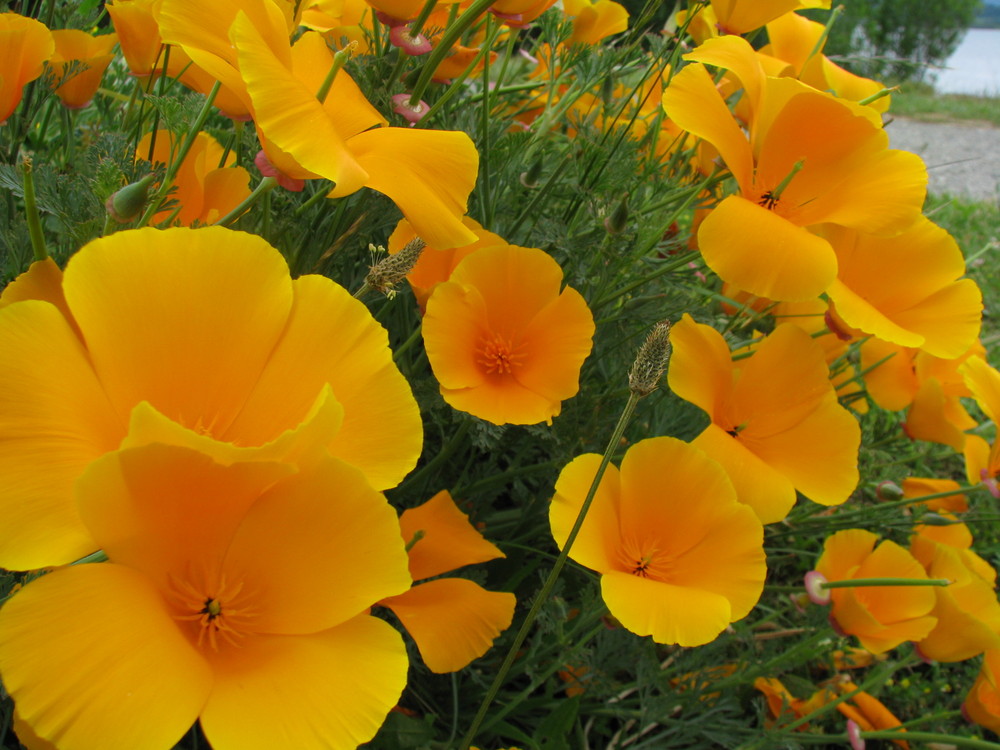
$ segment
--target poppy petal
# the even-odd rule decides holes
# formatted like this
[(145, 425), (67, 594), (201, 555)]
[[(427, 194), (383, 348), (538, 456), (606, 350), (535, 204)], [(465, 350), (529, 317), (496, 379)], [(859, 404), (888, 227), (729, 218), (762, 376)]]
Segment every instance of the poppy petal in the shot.
[[(609, 463), (569, 556), (582, 565), (596, 571), (610, 571), (618, 566), (616, 550), (618, 543), (615, 532), (619, 529), (620, 477), (617, 467)], [(557, 481), (549, 512), (549, 517), (552, 535), (561, 550), (564, 546), (594, 479), (602, 457), (596, 454), (586, 454), (577, 457), (564, 467)]]
[(488, 591), (472, 581), (458, 578), (443, 578), (418, 585), (403, 593), (380, 602), (393, 611), (414, 640), (427, 667), (435, 673), (453, 672), (461, 669), (490, 649), (494, 641), (511, 623), (516, 600), (512, 593)]
[(199, 718), (206, 736), (214, 750), (271, 750), (275, 748), (308, 747), (353, 748), (371, 739), (398, 700), (405, 685), (408, 662), (402, 638), (389, 624), (364, 614), (332, 629), (309, 635), (249, 635), (240, 642), (240, 646), (209, 653), (215, 677), (212, 693)]

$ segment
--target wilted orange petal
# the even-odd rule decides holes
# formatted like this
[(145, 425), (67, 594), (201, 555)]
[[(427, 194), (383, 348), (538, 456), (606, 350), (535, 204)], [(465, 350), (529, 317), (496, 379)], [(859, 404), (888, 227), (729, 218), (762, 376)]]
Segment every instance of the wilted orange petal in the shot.
[(158, 750), (175, 745), (193, 724), (212, 687), (211, 671), (178, 629), (159, 592), (137, 572), (119, 565), (101, 564), (59, 570), (38, 579), (19, 591), (0, 611), (0, 663), (6, 689), (16, 701), (19, 715), (39, 737), (57, 744), (60, 750), (87, 750), (98, 737), (104, 747)]
[(208, 653), (216, 677), (211, 693), (199, 719), (208, 741), (215, 750), (272, 750), (279, 747), (313, 747), (352, 748), (371, 739), (398, 700), (405, 685), (408, 662), (402, 638), (388, 623), (364, 614), (334, 628), (308, 636), (248, 635), (240, 641), (240, 648), (228, 648)]
[(422, 505), (404, 511), (400, 516), (399, 524), (404, 543), (410, 544), (420, 533), (420, 539), (409, 549), (409, 569), (414, 581), (437, 576), (464, 566), (504, 557), (503, 553), (494, 545), (489, 542), (472, 526), (467, 515), (458, 508), (447, 490), (442, 490)]
[(380, 602), (393, 611), (413, 638), (427, 667), (435, 673), (453, 672), (463, 668), (488, 651), (497, 636), (510, 625), (516, 601), (514, 595), (509, 593), (488, 591), (472, 581), (456, 578), (444, 578), (417, 585), (404, 593)]

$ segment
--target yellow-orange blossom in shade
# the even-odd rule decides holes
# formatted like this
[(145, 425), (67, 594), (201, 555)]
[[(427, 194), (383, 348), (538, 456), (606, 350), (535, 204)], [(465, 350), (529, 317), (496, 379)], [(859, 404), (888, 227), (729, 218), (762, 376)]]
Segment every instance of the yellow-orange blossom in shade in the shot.
[[(601, 574), (601, 592), (609, 610), (628, 630), (662, 643), (696, 646), (711, 642), (730, 624), (746, 616), (760, 598), (766, 572), (762, 525), (750, 508), (739, 503), (724, 469), (700, 450), (675, 438), (663, 437), (643, 440), (629, 447), (619, 468), (609, 465), (568, 557)], [(574, 459), (563, 469), (557, 481), (549, 515), (553, 537), (560, 547), (564, 546), (602, 460), (598, 454), (585, 454)]]
[(6, 121), (20, 103), (24, 86), (42, 75), (45, 61), (51, 57), (55, 48), (51, 33), (45, 25), (33, 19), (14, 13), (0, 13), (0, 124)]
[(962, 706), (962, 710), (968, 719), (996, 733), (1000, 733), (1000, 648), (985, 652), (983, 663), (980, 671)]
[(751, 357), (734, 361), (721, 334), (686, 315), (671, 331), (673, 350), (668, 377), (672, 391), (707, 412), (712, 422), (692, 442), (724, 466), (733, 481), (739, 500), (753, 508), (764, 524), (783, 520), (796, 500), (796, 489), (812, 501), (829, 506), (844, 502), (858, 482), (857, 459), (861, 431), (854, 417), (838, 403), (821, 347), (799, 328), (788, 323), (779, 326), (756, 346)]
[(113, 50), (118, 40), (114, 33), (95, 37), (83, 31), (74, 29), (53, 30), (52, 34), (55, 45), (55, 53), (49, 61), (55, 72), (55, 92), (65, 106), (71, 109), (79, 109), (88, 105), (99, 87), (104, 73), (113, 58)]
[(111, 562), (63, 568), (37, 579), (13, 596), (0, 611), (0, 671), (21, 719), (40, 738), (64, 750), (170, 750), (197, 719), (214, 750), (250, 750), (283, 747), (320, 750), (353, 748), (373, 736), (405, 686), (408, 661), (401, 637), (387, 623), (369, 615), (369, 608), (383, 597), (404, 591), (411, 583), (394, 510), (357, 469), (328, 456), (302, 471), (284, 462), (256, 461), (222, 464), (189, 448), (156, 444), (108, 453), (89, 466), (76, 485), (80, 517)]
[(511, 624), (516, 600), (512, 593), (489, 591), (471, 580), (456, 577), (438, 578), (443, 574), (462, 567), (504, 557), (503, 553), (480, 534), (456, 505), (447, 491), (442, 491), (420, 506), (404, 511), (400, 518), (402, 538), (409, 548), (409, 571), (414, 581), (435, 578), (415, 585), (404, 593), (382, 600), (380, 604), (391, 609), (413, 638), (428, 668), (435, 673), (458, 671), (488, 650), (497, 636)]
[[(767, 77), (749, 44), (737, 36), (709, 40), (684, 58), (694, 61), (674, 76), (662, 97), (667, 116), (686, 131), (714, 145), (736, 182), (739, 192), (724, 199), (704, 220), (698, 229), (698, 244), (705, 261), (723, 280), (756, 295), (780, 301), (807, 300), (822, 294), (837, 276), (837, 258), (829, 242), (809, 230), (824, 222), (872, 234), (891, 235), (906, 229), (921, 213), (927, 178), (922, 160), (914, 154), (890, 149), (878, 114), (869, 108), (820, 92), (794, 79)], [(704, 63), (726, 68), (741, 81), (750, 114), (749, 139), (728, 108)]]
[(327, 278), (309, 275), (292, 280), (282, 255), (259, 237), (221, 228), (124, 231), (89, 243), (69, 261), (64, 276), (51, 261), (38, 262), (6, 289), (0, 301), (0, 414), (0, 511), (7, 520), (0, 528), (0, 567), (26, 569), (68, 563), (99, 548), (79, 518), (72, 492), (74, 482), (93, 459), (120, 446), (157, 442), (191, 445), (224, 461), (265, 458), (307, 463), (323, 450), (360, 468), (377, 490), (396, 485), (415, 463), (422, 446), (422, 425), (410, 388), (392, 361), (386, 332), (348, 292)]
[[(962, 364), (960, 371), (967, 387), (986, 416), (996, 425), (1000, 425), (1000, 371), (988, 364), (984, 359), (970, 358)], [(994, 497), (1000, 498), (1000, 487), (997, 480), (1000, 475), (1000, 435), (995, 436), (992, 448), (983, 438), (976, 435), (967, 435), (965, 446), (966, 471), (969, 482), (973, 484), (981, 481)]]
[[(908, 640), (919, 641), (929, 634), (938, 621), (931, 613), (935, 605), (935, 594), (932, 586), (859, 586), (829, 589), (832, 602), (830, 618), (837, 628), (846, 634), (856, 636), (863, 646), (874, 653), (883, 653)], [(891, 541), (885, 539), (876, 548), (877, 536), (867, 530), (849, 529), (828, 536), (815, 570), (828, 581), (843, 581), (866, 578), (903, 578), (924, 580), (928, 577), (923, 567), (908, 551)]]
[(558, 263), (542, 250), (508, 245), (479, 249), (461, 261), (446, 282), (437, 285), (428, 300), (422, 330), (427, 356), (446, 403), (494, 424), (533, 424), (550, 420), (561, 412), (561, 402), (578, 393), (580, 368), (590, 352), (595, 328), (592, 315), (581, 294), (569, 287), (562, 288), (563, 273)]

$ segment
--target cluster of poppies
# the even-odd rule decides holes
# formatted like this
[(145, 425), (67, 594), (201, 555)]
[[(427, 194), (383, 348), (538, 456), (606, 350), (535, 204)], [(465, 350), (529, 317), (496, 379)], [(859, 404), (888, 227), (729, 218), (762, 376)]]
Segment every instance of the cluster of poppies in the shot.
[[(515, 596), (448, 573), (504, 557), (445, 491), (400, 513), (387, 499), (421, 459), (425, 421), (381, 325), (354, 293), (320, 274), (292, 278), (283, 255), (260, 237), (226, 228), (277, 186), (293, 193), (318, 180), (317, 198), (341, 199), (367, 188), (387, 196), (403, 216), (385, 242), (394, 276), (374, 287), (386, 292), (406, 278), (415, 299), (432, 388), (449, 408), (494, 427), (551, 425), (581, 389), (581, 373), (596, 344), (595, 299), (546, 249), (515, 245), (467, 215), (481, 159), (469, 134), (429, 127), (422, 85), (480, 77), (518, 32), (546, 12), (562, 14), (561, 38), (522, 55), (525, 84), (499, 107), (512, 132), (616, 132), (681, 182), (690, 197), (691, 247), (717, 277), (732, 328), (751, 320), (758, 332), (740, 342), (687, 313), (649, 338), (659, 355), (636, 399), (665, 384), (706, 423), (689, 441), (658, 435), (571, 458), (548, 489), (550, 537), (578, 565), (597, 573), (606, 610), (627, 630), (663, 645), (702, 646), (751, 613), (765, 591), (765, 533), (788, 519), (800, 497), (828, 508), (846, 503), (859, 484), (860, 417), (870, 405), (906, 413), (905, 434), (963, 452), (969, 487), (941, 478), (909, 478), (894, 498), (914, 521), (909, 549), (858, 527), (829, 535), (806, 585), (813, 602), (831, 605), (830, 624), (862, 645), (837, 670), (857, 668), (910, 641), (926, 660), (953, 662), (984, 654), (983, 672), (965, 702), (970, 718), (1000, 732), (1000, 611), (992, 566), (973, 551), (966, 496), (978, 485), (999, 497), (1000, 437), (990, 447), (961, 399), (970, 397), (992, 423), (1000, 422), (1000, 378), (978, 341), (983, 299), (951, 235), (921, 215), (927, 173), (919, 157), (890, 148), (882, 121), (890, 93), (823, 56), (824, 27), (794, 12), (830, 2), (697, 2), (674, 18), (694, 49), (671, 62), (643, 58), (643, 77), (589, 91), (566, 78), (575, 51), (627, 29), (627, 12), (612, 0), (431, 1), (415, 0), (114, 0), (106, 5), (116, 33), (57, 31), (11, 12), (0, 17), (0, 125), (18, 108), (24, 85), (45, 74), (66, 107), (86, 107), (119, 45), (129, 71), (147, 92), (155, 81), (174, 80), (206, 96), (204, 106), (256, 131), (259, 179), (199, 123), (184, 135), (156, 125), (137, 134), (131, 163), (148, 162), (151, 175), (108, 201), (113, 225), (60, 266), (41, 256), (0, 296), (0, 567), (30, 574), (0, 610), (0, 679), (15, 703), (14, 730), (30, 750), (172, 748), (196, 722), (216, 749), (354, 747), (373, 738), (406, 686), (410, 661), (398, 621), (432, 673), (455, 672), (486, 653), (514, 618)], [(775, 676), (756, 680), (773, 716), (799, 720), (833, 706), (861, 729), (896, 727), (900, 721), (852, 680), (836, 675), (809, 697), (794, 697)], [(350, 74), (355, 57), (387, 53), (434, 60), (410, 91), (380, 102)], [(739, 35), (765, 27), (769, 44), (757, 49)], [(492, 81), (479, 80), (467, 89), (486, 98)], [(421, 127), (391, 126), (393, 113)]]

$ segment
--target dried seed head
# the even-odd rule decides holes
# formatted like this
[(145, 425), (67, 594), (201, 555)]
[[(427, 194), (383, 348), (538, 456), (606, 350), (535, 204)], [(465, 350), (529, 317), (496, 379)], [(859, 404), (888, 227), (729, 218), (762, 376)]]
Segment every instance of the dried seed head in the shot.
[(413, 239), (398, 253), (386, 257), (372, 266), (365, 280), (367, 286), (391, 297), (394, 293), (394, 289), (407, 275), (411, 271), (418, 260), (426, 245), (424, 241), (418, 237)]
[(640, 348), (629, 374), (629, 387), (631, 392), (641, 397), (646, 396), (657, 388), (668, 365), (671, 352), (670, 335), (671, 325), (669, 321), (664, 320), (656, 324)]

